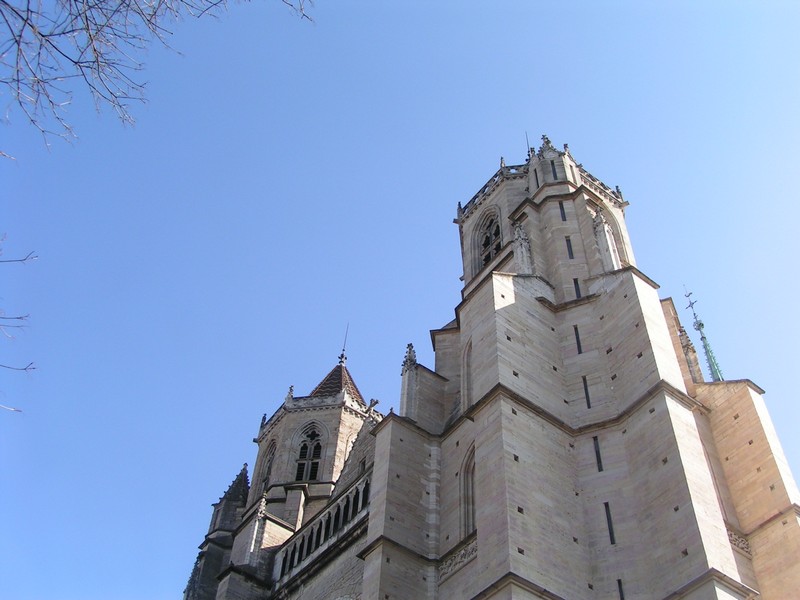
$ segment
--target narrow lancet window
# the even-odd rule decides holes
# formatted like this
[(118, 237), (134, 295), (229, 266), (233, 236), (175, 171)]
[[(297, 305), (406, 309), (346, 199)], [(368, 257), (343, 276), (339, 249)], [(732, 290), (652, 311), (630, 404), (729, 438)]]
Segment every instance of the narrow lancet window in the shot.
[(587, 376), (582, 376), (582, 380), (587, 409), (591, 409), (591, 401), (590, 396)]
[(609, 503), (605, 501), (604, 506), (605, 512), (609, 534), (610, 543), (614, 546), (616, 543), (611, 514)]
[(567, 254), (569, 259), (574, 259), (574, 254), (571, 239), (568, 235), (567, 237), (566, 235), (565, 240), (567, 250)]
[(462, 469), (462, 499), (461, 503), (462, 509), (462, 529), (463, 536), (469, 535), (476, 529), (475, 516), (474, 482), (475, 474), (475, 464), (474, 449), (471, 449), (468, 454), (464, 462)]
[(579, 330), (577, 325), (573, 326), (578, 355), (579, 354), (582, 354), (582, 347)]
[(599, 472), (603, 472), (603, 464), (600, 449), (599, 440), (598, 436), (594, 436), (593, 441), (595, 453), (597, 467)]

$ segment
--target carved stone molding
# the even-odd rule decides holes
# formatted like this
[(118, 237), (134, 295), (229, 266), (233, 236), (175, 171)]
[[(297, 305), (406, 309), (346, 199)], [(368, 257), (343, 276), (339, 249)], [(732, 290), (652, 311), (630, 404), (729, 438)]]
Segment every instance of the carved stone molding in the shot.
[(438, 566), (438, 575), (440, 581), (447, 578), (461, 568), (467, 563), (474, 559), (477, 554), (477, 538), (474, 536), (470, 542), (444, 558)]
[(749, 542), (746, 537), (733, 530), (728, 527), (728, 534), (729, 540), (732, 546), (742, 551), (748, 555), (748, 556), (752, 556), (751, 550)]

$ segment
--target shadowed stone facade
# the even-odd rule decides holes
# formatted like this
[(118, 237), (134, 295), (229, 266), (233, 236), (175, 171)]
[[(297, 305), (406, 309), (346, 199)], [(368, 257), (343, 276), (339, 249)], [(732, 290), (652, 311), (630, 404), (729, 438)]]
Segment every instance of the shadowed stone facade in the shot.
[(382, 415), (360, 395), (343, 359), (307, 397), (290, 393), (274, 415), (260, 423), (252, 483), (243, 469), (217, 504), (184, 596), (185, 600), (243, 600), (594, 599), (781, 600), (798, 597), (800, 586), (800, 497), (757, 385), (747, 380), (704, 382), (695, 351), (669, 299), (659, 300), (656, 283), (637, 268), (624, 218), (625, 200), (574, 161), (567, 146), (558, 151), (546, 137), (524, 165), (502, 167), (457, 213), (463, 258), (463, 291), (452, 322), (431, 332), (436, 359), (433, 369), (419, 364), (410, 344), (402, 364), (399, 414)]

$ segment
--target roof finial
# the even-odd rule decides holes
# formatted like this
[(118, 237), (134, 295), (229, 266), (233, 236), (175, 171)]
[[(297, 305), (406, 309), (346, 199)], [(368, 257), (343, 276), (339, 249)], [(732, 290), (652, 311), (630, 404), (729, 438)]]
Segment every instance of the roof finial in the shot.
[(710, 345), (704, 333), (704, 324), (699, 318), (694, 308), (696, 301), (691, 300), (692, 293), (687, 291), (685, 296), (689, 301), (688, 307), (692, 310), (694, 320), (693, 325), (694, 329), (700, 333), (701, 340), (703, 347), (712, 381), (717, 382), (724, 381), (723, 375), (714, 355)]
[(408, 343), (405, 356), (402, 364), (402, 368), (401, 375), (410, 370), (414, 369), (417, 365), (416, 354), (412, 343)]
[(346, 326), (346, 330), (344, 338), (343, 346), (342, 351), (338, 358), (339, 358), (339, 365), (344, 366), (346, 365), (346, 359), (347, 361), (346, 352), (346, 346), (347, 338), (349, 330), (349, 321)]

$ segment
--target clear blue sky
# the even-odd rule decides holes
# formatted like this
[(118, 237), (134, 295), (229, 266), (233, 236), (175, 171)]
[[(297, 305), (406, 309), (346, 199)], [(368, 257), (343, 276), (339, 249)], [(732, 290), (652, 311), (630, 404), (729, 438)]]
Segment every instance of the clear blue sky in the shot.
[(750, 378), (762, 387), (791, 465), (800, 474), (799, 408), (793, 379), (800, 331), (795, 305), (798, 292), (797, 171), (800, 130), (799, 4), (792, 2), (336, 2), (317, 0), (310, 23), (293, 18), (277, 0), (233, 4), (222, 18), (177, 23), (171, 44), (179, 53), (153, 46), (145, 58), (148, 104), (135, 107), (136, 127), (124, 127), (78, 94), (68, 113), (81, 138), (72, 146), (56, 141), (49, 152), (13, 105), (0, 129), (0, 148), (16, 155), (16, 161), (0, 160), (0, 227), (6, 259), (35, 250), (40, 258), (34, 265), (2, 267), (1, 301), (6, 314), (31, 313), (31, 327), (13, 340), (0, 339), (0, 363), (38, 364), (34, 374), (0, 373), (0, 404), (19, 406), (25, 413), (0, 412), (1, 486), (0, 597), (12, 600), (166, 600), (180, 597), (210, 517), (210, 507), (256, 450), (252, 442), (262, 414), (276, 410), (290, 384), (305, 394), (334, 366), (349, 322), (348, 365), (365, 397), (380, 399), (382, 410), (398, 404), (400, 366), (407, 342), (414, 342), (420, 361), (433, 366), (428, 331), (449, 321), (459, 300), (459, 246), (454, 214), (496, 170), (502, 155), (508, 164), (524, 162), (526, 131), (534, 145), (545, 132), (596, 176), (623, 189), (638, 266), (684, 309), (684, 284), (692, 290), (726, 379)]

